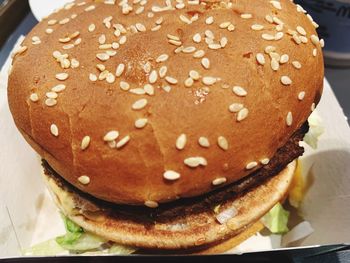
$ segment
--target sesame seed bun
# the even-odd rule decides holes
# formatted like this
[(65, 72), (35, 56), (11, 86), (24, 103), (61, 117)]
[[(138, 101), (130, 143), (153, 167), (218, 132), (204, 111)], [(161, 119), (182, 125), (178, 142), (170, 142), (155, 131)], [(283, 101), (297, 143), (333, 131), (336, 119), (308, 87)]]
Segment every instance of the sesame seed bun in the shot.
[[(315, 30), (316, 23), (304, 14), (302, 8), (287, 0), (275, 1), (255, 0), (253, 5), (248, 1), (219, 2), (213, 1), (200, 3), (195, 0), (166, 6), (165, 1), (134, 1), (121, 6), (86, 0), (69, 4), (39, 23), (27, 37), (14, 55), (13, 67), (9, 79), (8, 97), (10, 108), (17, 126), (26, 139), (60, 176), (80, 190), (97, 198), (119, 204), (156, 206), (176, 199), (201, 195), (238, 181), (267, 165), (277, 152), (304, 123), (320, 98), (323, 84), (323, 60), (320, 41)], [(106, 225), (90, 222), (81, 217), (71, 217), (89, 230), (109, 236), (117, 241), (146, 246), (171, 248), (191, 246), (197, 242), (202, 231), (175, 242), (165, 235), (132, 235), (129, 240), (122, 240), (123, 226), (118, 230), (111, 231)], [(280, 196), (280, 188), (268, 185), (258, 189), (262, 199), (257, 203), (247, 200), (255, 207), (265, 207), (254, 214), (254, 220), (269, 209)], [(217, 235), (215, 228), (209, 228), (205, 242), (212, 242), (227, 235)], [(254, 221), (249, 213), (246, 217)]]
[[(258, 231), (262, 230), (255, 223), (286, 195), (295, 171), (296, 162), (294, 161), (277, 175), (268, 179), (259, 186), (242, 191), (245, 187), (245, 182), (234, 185), (242, 194), (233, 195), (218, 206), (203, 210), (196, 208), (191, 202), (181, 215), (174, 216), (166, 215), (158, 217), (153, 209), (141, 211), (137, 209), (132, 209), (119, 206), (111, 206), (106, 203), (104, 204), (74, 190), (60, 178), (51, 173), (47, 166), (43, 176), (57, 205), (64, 214), (87, 231), (94, 233), (109, 240), (122, 244), (134, 246), (139, 248), (171, 250), (186, 249), (192, 249), (186, 252), (193, 252), (194, 248), (210, 253), (224, 249), (228, 250), (239, 243), (232, 241), (225, 241), (252, 227)], [(215, 211), (220, 212), (233, 207), (236, 211), (236, 215), (222, 224), (218, 222)], [(249, 231), (244, 235), (246, 238), (254, 233)], [(242, 241), (242, 235), (235, 241)], [(220, 242), (224, 242), (222, 246), (217, 246)], [(228, 244), (232, 244), (231, 248)]]

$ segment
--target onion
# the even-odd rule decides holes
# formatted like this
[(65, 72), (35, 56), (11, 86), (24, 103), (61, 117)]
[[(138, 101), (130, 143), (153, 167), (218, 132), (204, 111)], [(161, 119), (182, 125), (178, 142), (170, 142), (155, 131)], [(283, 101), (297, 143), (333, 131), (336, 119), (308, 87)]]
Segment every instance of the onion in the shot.
[(314, 232), (314, 230), (311, 225), (308, 221), (303, 221), (297, 225), (282, 237), (282, 245), (285, 246), (291, 243), (299, 240), (304, 238), (308, 236)]
[(226, 222), (232, 218), (237, 215), (238, 212), (236, 208), (235, 207), (231, 207), (223, 211), (216, 216), (217, 221), (221, 224), (225, 224)]

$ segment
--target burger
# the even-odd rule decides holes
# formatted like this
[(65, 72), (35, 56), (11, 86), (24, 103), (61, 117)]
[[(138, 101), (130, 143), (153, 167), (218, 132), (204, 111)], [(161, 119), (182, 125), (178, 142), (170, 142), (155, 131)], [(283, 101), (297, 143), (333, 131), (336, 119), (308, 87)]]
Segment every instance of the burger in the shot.
[(296, 168), (296, 160), (305, 150), (299, 145), (308, 129), (308, 118), (320, 99), (323, 85), (323, 40), (319, 39), (315, 30), (318, 26), (302, 7), (287, 0), (224, 1), (210, 0), (169, 1), (153, 0), (91, 1), (87, 0), (69, 3), (40, 22), (29, 34), (14, 55), (12, 71), (9, 77), (8, 98), (10, 109), (17, 127), (25, 139), (41, 157), (45, 180), (61, 212), (70, 220), (87, 231), (119, 244), (158, 251), (215, 251), (219, 244), (227, 250), (261, 229), (259, 221), (266, 213), (286, 196)]

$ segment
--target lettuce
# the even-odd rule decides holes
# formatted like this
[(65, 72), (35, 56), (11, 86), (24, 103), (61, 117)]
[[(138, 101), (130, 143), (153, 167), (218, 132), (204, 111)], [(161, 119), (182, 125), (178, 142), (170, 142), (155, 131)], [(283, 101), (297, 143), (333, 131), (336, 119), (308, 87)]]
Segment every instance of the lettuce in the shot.
[(305, 134), (303, 141), (313, 148), (313, 149), (317, 149), (318, 141), (320, 136), (324, 133), (325, 129), (323, 125), (321, 117), (319, 115), (316, 110), (312, 112), (313, 113), (309, 116), (308, 121), (309, 125), (309, 129), (308, 133)]
[(67, 251), (54, 240), (56, 239), (51, 239), (38, 244), (37, 244), (29, 248), (23, 249), (21, 253), (25, 256), (48, 256), (57, 255), (68, 254), (68, 251)]
[(284, 209), (282, 205), (278, 202), (261, 220), (264, 225), (273, 233), (276, 234), (280, 234), (287, 233), (289, 230), (287, 226), (288, 221), (290, 213)]

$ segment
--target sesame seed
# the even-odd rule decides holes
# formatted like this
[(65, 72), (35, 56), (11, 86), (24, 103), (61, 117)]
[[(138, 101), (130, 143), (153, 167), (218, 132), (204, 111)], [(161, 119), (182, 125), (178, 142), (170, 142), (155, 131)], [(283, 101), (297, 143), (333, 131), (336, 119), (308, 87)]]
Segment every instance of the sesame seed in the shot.
[(215, 186), (220, 185), (224, 183), (226, 183), (227, 179), (224, 177), (221, 177), (214, 179), (212, 182), (213, 185)]
[(270, 34), (264, 33), (263, 35), (262, 33), (262, 38), (265, 40), (272, 41), (270, 40), (275, 40), (275, 36), (274, 36)]
[(187, 24), (191, 24), (192, 22), (190, 19), (183, 15), (180, 15), (179, 17), (181, 21)]
[(44, 31), (48, 34), (49, 34), (53, 33), (53, 29), (52, 28), (48, 28)]
[(169, 56), (167, 54), (163, 54), (159, 56), (156, 60), (156, 62), (159, 62), (157, 63), (162, 62), (166, 62), (164, 61), (168, 60)]
[(288, 112), (286, 119), (286, 122), (287, 126), (291, 126), (293, 122), (293, 117), (291, 112)]
[(179, 40), (181, 39), (177, 36), (169, 34), (167, 34), (167, 38), (171, 40), (181, 41)]
[(185, 48), (182, 46), (177, 47), (174, 51), (175, 54), (177, 54), (181, 52), (183, 52), (181, 51)]
[(161, 18), (157, 19), (155, 23), (158, 25), (162, 24), (164, 20), (163, 17), (159, 17)]
[(226, 37), (222, 37), (220, 40), (220, 44), (223, 49), (227, 44), (228, 42), (228, 39)]
[(311, 38), (311, 42), (315, 45), (318, 45), (320, 40), (319, 40), (318, 36), (314, 35), (311, 35), (310, 40)]
[(111, 57), (116, 55), (118, 53), (114, 50), (107, 50), (106, 53), (108, 55)]
[(111, 84), (115, 82), (115, 78), (114, 74), (110, 73), (109, 72), (106, 78), (107, 83), (110, 83)]
[(296, 31), (300, 34), (304, 36), (306, 36), (306, 32), (304, 28), (300, 26), (297, 26)]
[(143, 32), (147, 31), (146, 30), (146, 27), (141, 23), (136, 23), (136, 25), (135, 25), (138, 31)]
[(277, 71), (279, 68), (279, 62), (274, 58), (271, 59), (271, 65), (270, 63), (272, 70)]
[(108, 132), (107, 132), (103, 138), (104, 141), (107, 142), (116, 140), (119, 136), (119, 132), (115, 130), (113, 130)]
[(274, 39), (277, 41), (278, 40), (282, 39), (284, 35), (284, 33), (282, 32), (277, 32), (275, 35)]
[(121, 89), (125, 91), (129, 90), (130, 86), (127, 82), (123, 81), (120, 81), (119, 85)]
[(318, 49), (314, 48), (312, 54), (315, 58), (317, 55), (317, 50)]
[(97, 64), (96, 67), (100, 72), (107, 70), (106, 69), (105, 65), (101, 64)]
[(13, 54), (13, 56), (17, 54), (22, 54), (23, 53), (28, 49), (27, 46), (21, 46), (16, 50), (15, 51)]
[(210, 62), (208, 58), (203, 58), (201, 61), (202, 66), (206, 69), (209, 69), (210, 65)]
[(63, 49), (66, 50), (74, 48), (74, 44), (69, 44), (62, 46)]
[(126, 145), (130, 140), (130, 136), (128, 135), (124, 137), (116, 144), (116, 148), (119, 149)]
[(157, 208), (158, 207), (158, 203), (154, 201), (148, 200), (144, 202), (144, 205), (150, 208)]
[(144, 108), (147, 104), (148, 103), (147, 99), (140, 99), (133, 103), (132, 108), (134, 110), (140, 110)]
[(192, 168), (195, 168), (201, 165), (202, 166), (206, 166), (207, 164), (207, 160), (203, 157), (189, 157), (184, 160), (184, 164)]
[(211, 15), (210, 17), (206, 18), (205, 22), (207, 25), (211, 25), (214, 21), (214, 19)]
[(205, 148), (211, 147), (210, 146), (210, 144), (208, 138), (204, 137), (200, 137), (198, 140), (199, 145)]
[(100, 45), (105, 44), (106, 40), (106, 38), (105, 34), (103, 34), (99, 36), (98, 40), (99, 44), (102, 44)]
[(219, 44), (213, 43), (208, 45), (209, 49), (211, 49), (216, 50), (221, 48), (221, 45)]
[(96, 57), (101, 61), (107, 61), (110, 57), (108, 54), (104, 53), (100, 53), (96, 54)]
[(269, 158), (264, 158), (260, 160), (260, 163), (264, 165), (266, 165), (270, 162)]
[(249, 113), (249, 110), (247, 108), (243, 108), (240, 110), (239, 111), (237, 115), (237, 121), (239, 122), (247, 118)]
[(127, 39), (126, 36), (122, 36), (119, 41), (120, 46), (121, 45), (125, 44)]
[(283, 24), (278, 24), (276, 27), (277, 32), (278, 31), (282, 31), (284, 26)]
[(292, 80), (287, 76), (282, 76), (281, 78), (281, 82), (282, 84), (287, 86), (292, 84)]
[(229, 111), (234, 113), (238, 112), (244, 108), (243, 104), (238, 103), (234, 103), (229, 106)]
[(169, 93), (171, 91), (171, 87), (168, 85), (163, 86), (162, 88), (164, 91)]
[(251, 27), (252, 30), (259, 31), (265, 28), (263, 27), (265, 26), (258, 24), (253, 24)]
[(81, 150), (85, 150), (87, 149), (89, 145), (91, 140), (90, 136), (84, 136), (84, 137), (81, 142)]
[(222, 149), (226, 151), (227, 149), (228, 151), (228, 142), (226, 138), (222, 136), (219, 136), (217, 140), (218, 146)]
[(187, 141), (187, 136), (184, 134), (182, 134), (177, 138), (176, 143), (176, 147), (179, 151), (180, 150), (184, 149), (185, 146)]
[(222, 29), (225, 29), (232, 23), (228, 21), (224, 22), (223, 22), (218, 26)]
[(150, 95), (150, 96), (154, 95), (154, 88), (153, 86), (149, 84), (145, 84), (144, 88), (143, 88), (146, 94)]
[(51, 134), (56, 137), (60, 134), (59, 133), (57, 125), (53, 124), (51, 124), (50, 129)]
[(206, 30), (205, 32), (205, 36), (208, 38), (213, 39), (215, 38), (213, 32), (210, 30)]
[(48, 25), (55, 25), (57, 22), (58, 21), (53, 19), (48, 21)]
[(79, 61), (73, 58), (72, 60), (71, 58), (71, 68), (78, 68), (80, 64)]
[(133, 88), (135, 89), (130, 89), (129, 92), (137, 95), (142, 95), (146, 94), (145, 90), (142, 88)]
[(279, 10), (282, 10), (282, 7), (280, 2), (273, 0), (269, 2), (274, 6), (272, 7), (274, 7)]
[(137, 119), (135, 122), (135, 127), (139, 129), (140, 129), (144, 128), (147, 124), (148, 123), (148, 119), (146, 118), (139, 118), (141, 119)]
[(82, 177), (81, 175), (78, 179), (78, 180), (81, 184), (86, 185), (90, 183), (90, 178), (88, 176), (84, 175)]
[(264, 65), (265, 63), (265, 58), (263, 54), (262, 53), (258, 53), (256, 56), (256, 58), (257, 62), (261, 65)]
[(167, 71), (167, 67), (166, 66), (162, 66), (159, 70), (159, 76), (160, 78), (164, 78), (166, 75)]
[(321, 47), (324, 48), (325, 44), (325, 43), (324, 39), (320, 39), (320, 41), (319, 42)]
[(65, 80), (69, 77), (68, 73), (59, 73), (57, 74), (56, 75), (56, 79), (61, 80), (59, 81), (64, 81)]
[(55, 92), (54, 92), (50, 91), (52, 92), (47, 92), (46, 95), (47, 99), (48, 98), (56, 99), (58, 96), (59, 95)]
[(273, 23), (273, 19), (271, 15), (266, 15), (265, 18), (266, 21), (270, 23)]
[(52, 88), (51, 87), (51, 91), (58, 93), (64, 90), (65, 90), (66, 86), (64, 84), (61, 84), (57, 85)]
[(163, 176), (166, 180), (175, 181), (173, 180), (178, 180), (180, 178), (180, 174), (172, 170), (168, 170), (164, 172)]
[(246, 169), (249, 170), (255, 168), (258, 164), (258, 163), (254, 161), (252, 162), (251, 162), (246, 165)]
[(89, 33), (90, 32), (93, 32), (94, 31), (96, 27), (95, 24), (90, 24), (88, 28)]
[(178, 83), (177, 79), (174, 78), (170, 76), (166, 76), (165, 79), (168, 83), (174, 85)]
[(115, 42), (112, 43), (112, 48), (114, 49), (118, 49), (120, 47), (119, 43)]
[(94, 82), (97, 81), (97, 76), (95, 74), (91, 73), (89, 75), (89, 80)]
[(287, 54), (283, 54), (280, 58), (280, 64), (284, 64), (288, 62), (289, 60), (289, 56)]
[(116, 71), (116, 76), (119, 77), (123, 74), (125, 67), (126, 66), (122, 63), (118, 65)]
[(301, 91), (303, 92), (299, 92), (298, 97), (298, 98), (301, 102), (304, 98), (305, 96), (305, 91)]
[(30, 100), (33, 102), (36, 102), (40, 99), (39, 98), (37, 93), (32, 93), (30, 96)]
[(195, 70), (191, 70), (189, 73), (189, 76), (194, 80), (198, 80), (200, 78), (200, 74), (196, 71)]
[(52, 98), (49, 98), (45, 100), (45, 104), (50, 107), (55, 106), (57, 104), (57, 100)]
[(232, 24), (231, 24), (226, 28), (229, 29), (227, 30), (231, 32), (235, 30), (235, 26)]
[(212, 85), (216, 83), (217, 81), (217, 79), (213, 77), (207, 76), (205, 77), (203, 77), (202, 80), (203, 84), (208, 85)]
[(144, 10), (145, 9), (144, 6), (140, 6), (140, 7), (136, 9), (135, 13), (137, 14), (141, 14)]
[(311, 111), (314, 111), (316, 107), (316, 104), (314, 103), (312, 103), (311, 107)]
[(266, 46), (265, 51), (265, 53), (269, 54), (270, 53), (276, 51), (276, 47), (274, 46)]
[(233, 88), (233, 92), (238, 96), (243, 97), (247, 95), (247, 91), (242, 87), (238, 86), (234, 86)]
[(185, 5), (182, 1), (182, 3), (177, 3), (175, 7), (178, 9), (182, 9), (186, 6)]
[(158, 75), (156, 70), (152, 70), (152, 71), (149, 76), (149, 82), (152, 84), (156, 82), (158, 78)]
[(196, 33), (193, 37), (193, 41), (196, 43), (200, 43), (201, 41), (201, 35), (198, 33)]
[(244, 13), (246, 14), (241, 14), (241, 18), (245, 19), (249, 19), (252, 18), (252, 14)]
[(116, 148), (116, 141), (114, 140), (112, 141), (108, 141), (107, 143), (109, 147), (113, 149)]
[(106, 79), (109, 73), (109, 71), (107, 70), (105, 70), (101, 72), (98, 77), (99, 80), (103, 80)]
[(187, 78), (184, 82), (185, 87), (190, 87), (194, 84), (194, 80), (191, 78)]
[(188, 53), (192, 53), (197, 49), (193, 46), (188, 46), (190, 47), (186, 47), (182, 49), (182, 52), (185, 53), (190, 54)]
[(297, 45), (301, 44), (301, 40), (300, 40), (299, 36), (298, 36), (295, 34), (293, 34), (292, 38), (296, 44), (299, 44)]
[(193, 55), (194, 58), (201, 58), (205, 55), (205, 51), (203, 50), (197, 50)]
[(65, 18), (59, 21), (60, 26), (61, 25), (67, 24), (70, 20), (69, 18)]
[(86, 13), (87, 12), (91, 11), (95, 9), (95, 7), (96, 6), (92, 5), (86, 8), (85, 9)]

